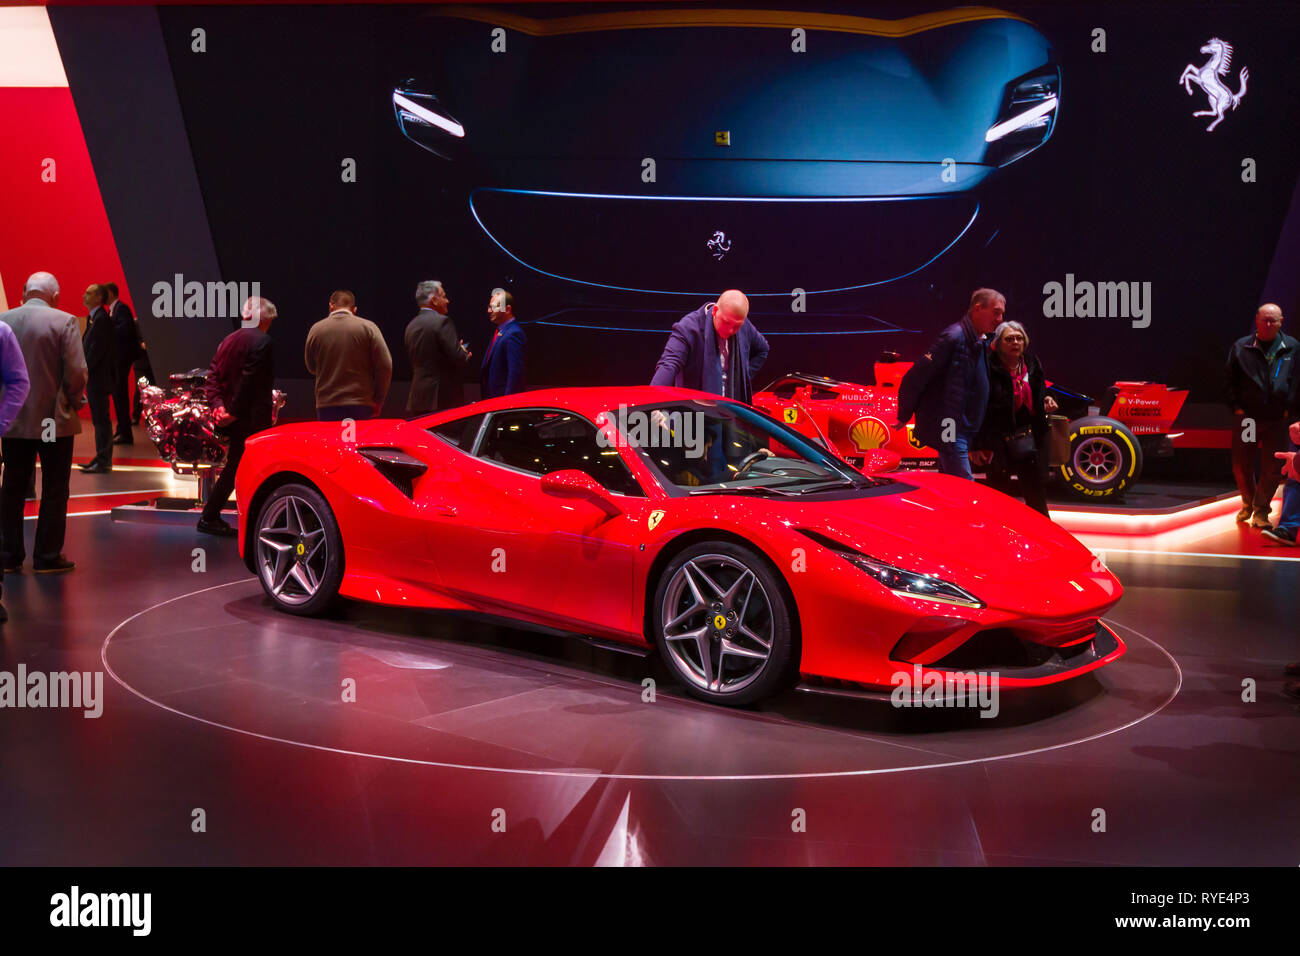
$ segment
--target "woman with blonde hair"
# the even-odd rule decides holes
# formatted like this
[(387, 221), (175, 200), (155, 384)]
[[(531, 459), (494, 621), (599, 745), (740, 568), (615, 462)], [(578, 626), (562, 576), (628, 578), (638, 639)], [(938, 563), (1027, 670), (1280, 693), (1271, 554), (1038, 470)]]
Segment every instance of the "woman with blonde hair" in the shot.
[(1022, 323), (1006, 320), (995, 329), (986, 357), (989, 385), (989, 398), (983, 425), (973, 446), (985, 453), (979, 457), (987, 462), (986, 476), (989, 485), (1005, 493), (1023, 497), (1028, 506), (1048, 516), (1045, 488), (1047, 475), (1045, 441), (1049, 426), (1047, 416), (1058, 408), (1055, 402), (1047, 393), (1044, 372), (1036, 356), (1028, 352), (1029, 336)]

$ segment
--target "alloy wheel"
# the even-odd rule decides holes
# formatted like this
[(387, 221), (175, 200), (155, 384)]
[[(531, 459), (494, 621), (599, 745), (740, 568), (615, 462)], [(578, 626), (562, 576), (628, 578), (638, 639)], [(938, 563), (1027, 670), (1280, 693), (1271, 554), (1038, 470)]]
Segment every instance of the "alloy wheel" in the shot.
[(300, 497), (288, 495), (276, 500), (266, 509), (259, 524), (257, 543), (258, 571), (269, 593), (278, 600), (288, 605), (303, 605), (317, 595), (324, 577), (328, 558), (327, 537), (322, 519), (310, 503)]
[(769, 663), (774, 636), (773, 612), (769, 596), (752, 569), (730, 555), (706, 554), (694, 557), (679, 568), (668, 583), (661, 608), (662, 638), (676, 670), (694, 686), (722, 696), (737, 693), (757, 680)]

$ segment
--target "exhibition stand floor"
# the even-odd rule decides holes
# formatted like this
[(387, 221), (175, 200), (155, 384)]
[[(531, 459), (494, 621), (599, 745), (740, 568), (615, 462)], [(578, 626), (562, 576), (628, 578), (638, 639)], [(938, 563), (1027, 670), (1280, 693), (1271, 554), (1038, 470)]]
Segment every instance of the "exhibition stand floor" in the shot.
[[(347, 603), (330, 619), (302, 619), (273, 611), (229, 541), (92, 514), (70, 519), (66, 551), (79, 568), (60, 576), (5, 575), (2, 670), (103, 671), (103, 715), (91, 720), (75, 710), (13, 710), (0, 721), (0, 753), (8, 781), (0, 791), (0, 856), (14, 864), (432, 863), (1293, 864), (1300, 852), (1300, 827), (1288, 805), (1300, 782), (1300, 713), (1280, 692), (1283, 663), (1298, 658), (1297, 552), (1286, 548), (1245, 556), (1212, 549), (1252, 534), (1216, 517), (1187, 548), (1101, 535), (1106, 562), (1125, 583), (1126, 595), (1108, 619), (1127, 642), (1129, 654), (1101, 672), (1026, 696), (1002, 695), (996, 719), (960, 710), (902, 711), (880, 703), (789, 692), (752, 711), (698, 704), (676, 688), (656, 661), (465, 617)], [(656, 701), (641, 698), (646, 676), (656, 680)], [(355, 681), (355, 703), (341, 700), (346, 679)], [(1243, 683), (1251, 680), (1257, 700), (1243, 701)]]

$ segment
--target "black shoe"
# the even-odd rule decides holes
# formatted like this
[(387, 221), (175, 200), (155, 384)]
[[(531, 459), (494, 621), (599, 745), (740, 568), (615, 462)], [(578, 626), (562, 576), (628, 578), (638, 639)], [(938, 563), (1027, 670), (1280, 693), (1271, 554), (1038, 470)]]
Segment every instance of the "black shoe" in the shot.
[(238, 535), (238, 529), (229, 525), (220, 518), (211, 520), (200, 518), (197, 524), (197, 530), (203, 533), (219, 536), (230, 537)]
[(100, 464), (95, 464), (94, 463), (79, 466), (80, 470), (85, 474), (97, 474), (110, 473), (113, 467)]
[(1262, 537), (1276, 543), (1293, 547), (1297, 546), (1297, 541), (1295, 533), (1284, 530), (1280, 528), (1267, 528), (1262, 531)]
[(34, 559), (33, 568), (36, 574), (46, 574), (65, 573), (75, 569), (75, 562), (68, 560), (61, 554), (54, 558), (41, 560)]
[(130, 446), (134, 444), (133, 438), (128, 436), (118, 436), (113, 439), (113, 444), (116, 445)]

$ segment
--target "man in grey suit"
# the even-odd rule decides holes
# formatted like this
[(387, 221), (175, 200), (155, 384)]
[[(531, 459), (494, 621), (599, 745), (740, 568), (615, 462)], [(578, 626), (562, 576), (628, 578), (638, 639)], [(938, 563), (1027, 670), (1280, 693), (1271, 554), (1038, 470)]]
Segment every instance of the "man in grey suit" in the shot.
[(467, 363), (471, 354), (457, 334), (456, 327), (448, 315), (449, 299), (441, 282), (428, 279), (418, 284), (415, 295), (420, 311), (406, 327), (405, 344), (414, 373), (407, 404), (407, 414), (415, 416), (457, 406), (463, 403), (463, 388), (460, 371)]
[(42, 475), (40, 508), (32, 557), (35, 573), (59, 573), (72, 570), (74, 564), (62, 556), (65, 531), (74, 436), (82, 430), (77, 410), (86, 403), (87, 368), (76, 318), (55, 308), (59, 295), (59, 284), (49, 272), (36, 272), (25, 281), (23, 305), (0, 315), (16, 336), (28, 370), (30, 390), (23, 407), (0, 442), (5, 463), (0, 499), (0, 555), (5, 573), (20, 571), (25, 557), (23, 507), (38, 456)]

